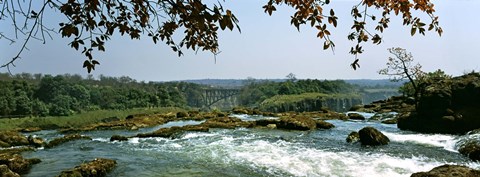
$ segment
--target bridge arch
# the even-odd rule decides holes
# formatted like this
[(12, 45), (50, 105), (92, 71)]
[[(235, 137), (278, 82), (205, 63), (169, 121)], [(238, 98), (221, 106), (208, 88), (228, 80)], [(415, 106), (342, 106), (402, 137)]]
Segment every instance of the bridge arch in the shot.
[(204, 106), (208, 108), (209, 108), (214, 104), (220, 101), (221, 100), (229, 98), (239, 94), (240, 93), (240, 89), (222, 89), (219, 88), (215, 89), (205, 89), (204, 96)]

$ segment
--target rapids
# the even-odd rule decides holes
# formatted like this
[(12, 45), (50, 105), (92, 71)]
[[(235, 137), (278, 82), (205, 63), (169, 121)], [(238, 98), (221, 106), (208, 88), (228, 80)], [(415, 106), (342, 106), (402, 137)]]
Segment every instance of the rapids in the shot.
[[(436, 134), (424, 134), (400, 130), (394, 125), (381, 124), (375, 121), (352, 121), (328, 120), (337, 127), (329, 130), (301, 131), (290, 131), (258, 128), (250, 129), (243, 128), (231, 129), (212, 129), (208, 132), (187, 132), (176, 139), (156, 138), (132, 138), (124, 142), (110, 142), (109, 138), (115, 134), (128, 136), (151, 131), (164, 127), (177, 126), (202, 123), (197, 121), (173, 122), (155, 127), (142, 129), (137, 131), (115, 130), (83, 132), (94, 140), (80, 140), (66, 143), (51, 149), (40, 149), (36, 151), (22, 153), (27, 158), (40, 158), (43, 162), (33, 166), (30, 173), (24, 176), (32, 177), (49, 176), (56, 176), (62, 171), (98, 157), (114, 159), (119, 164), (108, 176), (251, 176), (382, 176), (408, 176), (415, 172), (426, 171), (443, 164), (459, 164), (480, 169), (480, 163), (471, 161), (457, 152), (456, 143), (462, 140), (464, 136)], [(357, 131), (366, 126), (372, 126), (383, 132), (391, 141), (389, 145), (377, 147), (364, 147), (359, 144), (349, 144), (344, 140), (351, 131)], [(41, 131), (32, 134), (48, 140), (62, 136), (54, 131)], [(252, 120), (264, 118), (259, 116), (234, 115), (245, 120)]]

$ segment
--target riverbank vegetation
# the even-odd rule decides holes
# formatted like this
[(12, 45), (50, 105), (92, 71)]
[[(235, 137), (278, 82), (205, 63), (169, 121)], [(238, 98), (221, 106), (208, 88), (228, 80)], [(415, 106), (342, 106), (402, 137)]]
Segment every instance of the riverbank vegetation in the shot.
[(125, 119), (128, 115), (143, 114), (167, 113), (172, 112), (176, 112), (183, 111), (183, 109), (175, 107), (162, 107), (160, 108), (142, 108), (119, 110), (101, 110), (89, 111), (71, 115), (67, 116), (55, 116), (39, 117), (17, 118), (10, 118), (0, 119), (0, 130), (24, 129), (27, 128), (38, 127), (42, 129), (53, 129), (69, 127), (81, 127), (92, 124), (104, 121), (117, 120), (121, 120)]

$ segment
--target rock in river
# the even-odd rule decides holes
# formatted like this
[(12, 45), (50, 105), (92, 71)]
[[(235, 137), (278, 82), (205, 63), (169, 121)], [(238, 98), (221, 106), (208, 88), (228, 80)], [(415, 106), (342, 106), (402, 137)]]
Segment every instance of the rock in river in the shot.
[(476, 177), (480, 176), (480, 171), (478, 170), (472, 169), (468, 167), (464, 166), (456, 165), (441, 165), (443, 166), (436, 167), (431, 170), (428, 172), (420, 172), (412, 174), (411, 177)]
[(480, 161), (480, 145), (478, 141), (469, 141), (471, 142), (466, 142), (466, 143), (460, 146), (459, 151), (462, 154), (468, 157), (473, 160)]
[(385, 145), (389, 143), (389, 138), (387, 137), (382, 133), (376, 129), (372, 127), (366, 127), (362, 129), (359, 132), (360, 141), (362, 145), (370, 145), (374, 146), (379, 145)]
[(106, 159), (98, 158), (88, 163), (85, 163), (70, 170), (64, 171), (58, 176), (60, 177), (103, 177), (107, 175), (107, 173), (111, 171), (116, 165), (116, 161), (110, 159)]
[(297, 116), (293, 117), (285, 117), (281, 118), (279, 123), (277, 124), (277, 128), (283, 129), (296, 130), (313, 130), (315, 129), (317, 124), (315, 120), (309, 117), (301, 116)]
[(348, 116), (349, 119), (358, 120), (365, 120), (365, 117), (362, 115), (358, 113), (349, 113)]
[(316, 128), (321, 129), (330, 129), (335, 127), (336, 126), (328, 122), (321, 120), (316, 120)]
[(354, 143), (359, 141), (360, 140), (360, 136), (358, 132), (352, 131), (354, 132), (352, 132), (347, 136), (346, 141), (349, 143)]
[(90, 137), (78, 134), (72, 134), (70, 135), (66, 135), (63, 137), (54, 139), (47, 144), (46, 143), (45, 148), (52, 148), (61, 144), (71, 141), (82, 139), (92, 140), (92, 138)]

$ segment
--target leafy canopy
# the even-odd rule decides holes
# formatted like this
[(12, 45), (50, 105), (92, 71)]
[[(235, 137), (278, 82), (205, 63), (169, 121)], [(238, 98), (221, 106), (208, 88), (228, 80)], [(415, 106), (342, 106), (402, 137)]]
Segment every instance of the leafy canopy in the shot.
[[(225, 9), (220, 1), (215, 2), (203, 0), (73, 0), (0, 0), (0, 23), (4, 23), (11, 28), (1, 28), (7, 31), (0, 31), (0, 39), (12, 42), (21, 42), (22, 46), (13, 57), (0, 67), (14, 66), (14, 62), (18, 59), (31, 39), (35, 39), (45, 42), (46, 38), (57, 32), (54, 28), (47, 26), (43, 23), (44, 14), (48, 11), (64, 16), (66, 20), (60, 23), (58, 32), (62, 37), (71, 38), (70, 46), (85, 55), (86, 59), (83, 65), (89, 72), (101, 63), (94, 56), (94, 51), (106, 51), (105, 43), (116, 33), (136, 39), (146, 36), (156, 43), (162, 41), (181, 57), (183, 49), (209, 51), (215, 54), (219, 53), (218, 31), (227, 29), (231, 30), (240, 29), (238, 20), (231, 10)], [(352, 8), (351, 15), (353, 19), (352, 32), (347, 36), (349, 40), (356, 41), (356, 45), (350, 49), (350, 53), (356, 56), (352, 66), (355, 70), (358, 66), (358, 55), (363, 52), (362, 43), (370, 41), (375, 44), (380, 44), (382, 40), (381, 34), (387, 28), (392, 14), (403, 17), (403, 25), (410, 26), (412, 35), (418, 33), (425, 35), (427, 24), (412, 14), (412, 11), (420, 11), (429, 16), (431, 21), (428, 25), (428, 30), (435, 30), (441, 36), (442, 30), (438, 23), (438, 17), (434, 15), (434, 4), (429, 0), (359, 0), (359, 3)], [(296, 10), (291, 17), (291, 24), (298, 29), (303, 25), (314, 27), (318, 30), (317, 37), (324, 41), (323, 50), (330, 49), (334, 50), (335, 44), (330, 38), (331, 34), (330, 28), (336, 27), (338, 18), (335, 13), (334, 9), (325, 9), (330, 0), (268, 0), (262, 8), (271, 16), (278, 6), (288, 6)], [(372, 10), (380, 11), (382, 15), (378, 17), (373, 15)], [(367, 29), (367, 22), (374, 24), (375, 29)], [(7, 35), (10, 31), (15, 31), (13, 36)], [(179, 30), (184, 32), (180, 35), (175, 35)]]

